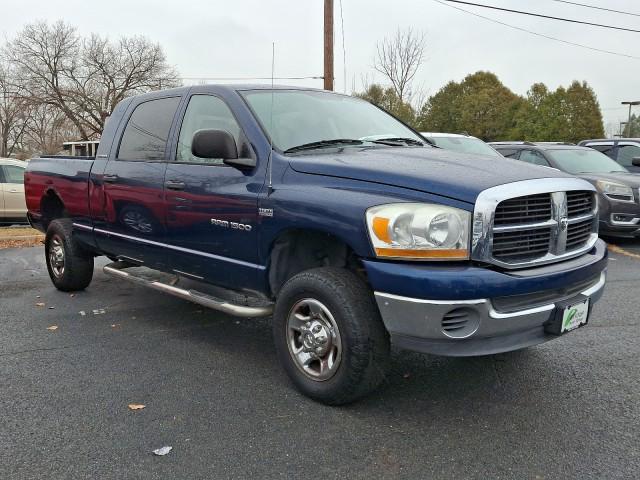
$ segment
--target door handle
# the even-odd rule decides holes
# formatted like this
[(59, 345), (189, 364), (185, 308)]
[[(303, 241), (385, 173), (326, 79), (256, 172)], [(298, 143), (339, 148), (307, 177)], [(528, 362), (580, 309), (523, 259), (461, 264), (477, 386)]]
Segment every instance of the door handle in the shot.
[(166, 182), (165, 183), (166, 188), (170, 189), (171, 190), (183, 190), (186, 186), (185, 182), (179, 181), (174, 181), (170, 180)]
[(102, 178), (103, 182), (110, 183), (114, 183), (118, 181), (118, 175), (116, 175), (104, 174)]
[(18, 193), (18, 190), (16, 189), (12, 189), (8, 192), (11, 193)]

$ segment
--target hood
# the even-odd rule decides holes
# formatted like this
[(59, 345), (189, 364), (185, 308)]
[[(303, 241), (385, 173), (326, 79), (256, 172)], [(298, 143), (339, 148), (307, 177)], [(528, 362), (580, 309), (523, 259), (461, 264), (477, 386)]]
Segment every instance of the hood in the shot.
[(488, 188), (507, 183), (532, 179), (556, 177), (565, 178), (572, 176), (551, 168), (532, 165), (512, 159), (460, 153), (435, 148), (389, 147), (367, 148), (351, 148), (326, 150), (321, 153), (298, 155), (290, 158), (290, 167), (299, 172), (359, 180), (406, 188), (474, 203), (479, 193)]
[(585, 173), (578, 175), (582, 178), (594, 184), (599, 180), (606, 180), (618, 183), (635, 188), (640, 188), (640, 174), (634, 173), (621, 172), (619, 173), (595, 173), (589, 174)]

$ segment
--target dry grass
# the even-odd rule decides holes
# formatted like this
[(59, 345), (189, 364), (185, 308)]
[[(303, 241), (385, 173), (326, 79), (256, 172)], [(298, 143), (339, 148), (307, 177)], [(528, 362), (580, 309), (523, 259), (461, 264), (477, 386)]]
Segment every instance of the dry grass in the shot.
[(40, 232), (29, 227), (0, 227), (0, 249), (37, 246), (44, 240), (44, 235)]
[(39, 231), (31, 228), (31, 227), (26, 226), (24, 227), (0, 227), (0, 238), (5, 238), (10, 237), (21, 236), (42, 235)]

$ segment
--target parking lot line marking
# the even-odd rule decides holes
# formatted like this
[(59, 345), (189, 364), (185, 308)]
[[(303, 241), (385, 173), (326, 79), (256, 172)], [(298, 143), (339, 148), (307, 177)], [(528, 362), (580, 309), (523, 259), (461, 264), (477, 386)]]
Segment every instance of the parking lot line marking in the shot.
[(609, 250), (614, 253), (618, 253), (635, 259), (640, 260), (640, 254), (635, 254), (637, 253), (630, 252), (618, 246), (613, 244), (609, 244), (608, 247)]

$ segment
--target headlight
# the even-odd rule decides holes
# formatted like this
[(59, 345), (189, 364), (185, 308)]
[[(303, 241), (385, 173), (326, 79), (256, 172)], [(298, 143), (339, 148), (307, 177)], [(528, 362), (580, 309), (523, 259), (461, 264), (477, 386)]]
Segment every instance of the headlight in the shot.
[(378, 257), (413, 259), (452, 260), (463, 260), (469, 258), (469, 240), (470, 212), (447, 206), (417, 203), (398, 203), (378, 206), (367, 209), (366, 216), (369, 234)]
[(633, 201), (634, 197), (633, 192), (631, 188), (625, 185), (620, 184), (607, 181), (600, 180), (596, 182), (597, 188), (606, 196), (615, 200), (628, 201)]

